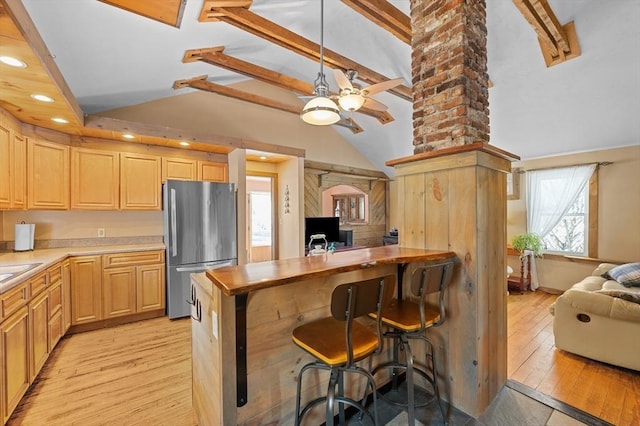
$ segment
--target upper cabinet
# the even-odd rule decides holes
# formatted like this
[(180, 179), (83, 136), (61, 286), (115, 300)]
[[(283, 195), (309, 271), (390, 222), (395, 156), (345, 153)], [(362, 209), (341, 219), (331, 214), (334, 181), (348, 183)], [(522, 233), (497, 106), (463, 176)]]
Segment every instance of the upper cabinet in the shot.
[(26, 206), (26, 143), (25, 139), (0, 121), (0, 209), (24, 209)]
[(188, 159), (166, 157), (162, 157), (162, 182), (164, 183), (167, 179), (190, 180), (197, 180), (197, 164), (196, 160)]
[(69, 146), (47, 142), (36, 139), (28, 138), (27, 151), (27, 168), (28, 172), (27, 189), (28, 209), (53, 209), (62, 210), (69, 209), (70, 176), (69, 171)]
[(161, 210), (161, 157), (152, 155), (129, 153), (120, 153), (120, 177), (121, 181), (120, 194), (120, 208), (123, 210)]
[(228, 182), (228, 164), (226, 163), (215, 162), (205, 161), (197, 161), (198, 172), (197, 179), (202, 181), (221, 182)]
[(120, 173), (120, 160), (119, 153), (89, 149), (71, 147), (71, 209), (101, 210), (117, 210), (119, 206)]

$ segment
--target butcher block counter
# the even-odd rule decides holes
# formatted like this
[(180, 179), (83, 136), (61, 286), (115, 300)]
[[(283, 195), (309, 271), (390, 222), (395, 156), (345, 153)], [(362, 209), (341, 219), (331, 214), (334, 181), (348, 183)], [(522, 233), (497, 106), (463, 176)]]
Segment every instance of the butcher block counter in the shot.
[[(402, 298), (404, 277), (409, 276), (412, 265), (455, 257), (453, 252), (404, 248), (392, 245), (322, 255), (256, 263), (209, 270), (204, 273), (192, 275), (192, 310), (193, 405), (200, 424), (225, 425), (293, 424), (297, 373), (302, 366), (313, 359), (292, 342), (291, 335), (294, 328), (307, 322), (330, 315), (330, 301), (332, 290), (341, 283), (392, 275), (396, 277), (400, 285), (387, 291)], [(303, 400), (317, 396), (326, 391), (326, 377), (314, 377), (303, 382)], [(323, 407), (317, 407), (304, 418), (312, 424), (324, 423)], [(361, 392), (359, 383), (345, 379), (345, 386)], [(389, 348), (386, 348), (373, 363), (390, 356)], [(380, 384), (389, 379), (380, 374)]]

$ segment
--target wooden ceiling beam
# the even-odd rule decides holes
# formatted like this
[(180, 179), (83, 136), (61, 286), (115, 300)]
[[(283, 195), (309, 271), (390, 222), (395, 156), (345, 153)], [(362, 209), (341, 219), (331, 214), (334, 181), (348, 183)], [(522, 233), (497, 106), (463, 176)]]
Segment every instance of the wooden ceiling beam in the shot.
[[(183, 62), (191, 62), (198, 61), (218, 66), (223, 68), (278, 87), (304, 95), (313, 95), (314, 86), (310, 83), (279, 73), (257, 65), (233, 57), (223, 53), (224, 45), (210, 48), (187, 50), (183, 58)], [(380, 123), (386, 124), (395, 120), (388, 111), (379, 111), (364, 107), (362, 107), (357, 112), (376, 118)]]
[[(320, 45), (313, 42), (248, 10), (244, 8), (237, 7), (233, 8), (214, 8), (201, 12), (200, 21), (210, 21), (209, 16), (234, 26), (242, 30), (255, 35), (303, 56), (316, 61), (320, 59)], [(389, 78), (335, 52), (324, 47), (324, 63), (329, 67), (344, 70), (354, 70), (358, 72), (358, 78), (369, 84), (374, 84), (389, 80)], [(408, 101), (412, 101), (412, 88), (402, 85), (387, 91)]]
[[(178, 89), (188, 87), (201, 90), (244, 101), (297, 115), (301, 115), (301, 108), (296, 106), (281, 102), (265, 97), (242, 91), (231, 87), (218, 84), (207, 80), (207, 75), (189, 79), (174, 81), (173, 89)], [(353, 121), (351, 125), (346, 125), (354, 133), (359, 133), (364, 130)], [(344, 126), (345, 122), (337, 124)]]
[(342, 2), (382, 28), (388, 31), (406, 44), (411, 44), (412, 31), (411, 28), (410, 17), (405, 14), (386, 0), (342, 0)]
[(565, 25), (560, 24), (549, 4), (547, 0), (514, 0), (512, 1), (536, 32), (545, 62), (548, 67), (564, 62), (567, 60), (580, 56), (581, 53), (573, 20)]

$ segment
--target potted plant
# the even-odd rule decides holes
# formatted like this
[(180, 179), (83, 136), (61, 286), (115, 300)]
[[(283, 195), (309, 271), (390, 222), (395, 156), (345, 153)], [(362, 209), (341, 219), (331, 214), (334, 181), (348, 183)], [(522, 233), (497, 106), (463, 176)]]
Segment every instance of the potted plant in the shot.
[(520, 252), (521, 257), (523, 256), (525, 250), (531, 250), (534, 256), (538, 257), (542, 257), (543, 253), (543, 244), (541, 238), (537, 234), (531, 233), (521, 233), (523, 234), (518, 234), (513, 237), (511, 242), (513, 249), (514, 249)]

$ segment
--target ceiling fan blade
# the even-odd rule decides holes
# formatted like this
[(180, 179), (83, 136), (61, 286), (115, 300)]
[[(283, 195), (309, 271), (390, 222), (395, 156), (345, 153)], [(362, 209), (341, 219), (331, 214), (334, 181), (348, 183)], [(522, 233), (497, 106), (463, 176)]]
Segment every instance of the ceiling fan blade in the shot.
[(362, 93), (366, 96), (378, 93), (384, 91), (388, 90), (401, 84), (404, 82), (403, 78), (397, 78), (378, 83), (368, 86), (362, 89)]
[(341, 69), (333, 69), (334, 76), (337, 83), (341, 90), (343, 90), (347, 89), (351, 91), (353, 88), (352, 84)]
[(389, 108), (386, 105), (372, 98), (365, 97), (365, 101), (363, 105), (367, 108), (378, 111), (385, 111)]

